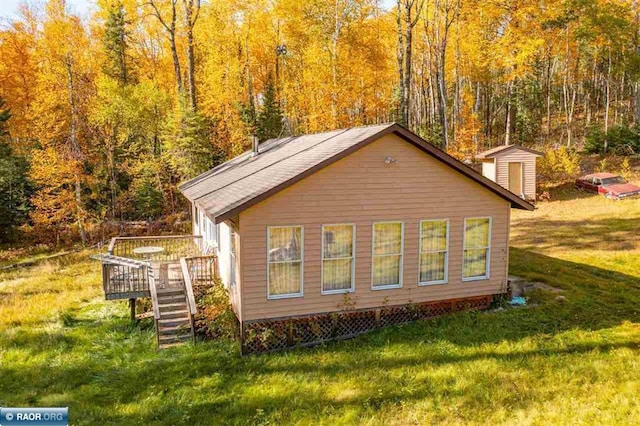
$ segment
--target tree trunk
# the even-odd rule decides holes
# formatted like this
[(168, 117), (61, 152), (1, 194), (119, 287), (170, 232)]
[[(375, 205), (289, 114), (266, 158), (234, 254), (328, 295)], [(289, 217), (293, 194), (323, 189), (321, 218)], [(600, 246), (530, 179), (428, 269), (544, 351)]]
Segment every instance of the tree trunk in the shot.
[[(634, 20), (634, 26), (636, 30), (633, 37), (636, 56), (640, 58), (640, 9), (638, 0), (633, 0)], [(637, 126), (640, 125), (640, 84), (639, 77), (640, 76), (636, 75), (634, 85), (634, 101), (635, 105), (634, 114), (635, 125)]]
[(546, 98), (546, 121), (547, 125), (546, 132), (546, 140), (548, 141), (550, 137), (551, 131), (551, 81), (552, 61), (550, 55), (548, 55), (547, 59), (546, 82), (545, 86)]
[(405, 103), (404, 82), (405, 84), (404, 71), (404, 40), (402, 20), (402, 0), (397, 0), (397, 35), (398, 39), (397, 56), (398, 81), (399, 111), (399, 122), (403, 125), (407, 126), (407, 107)]
[[(200, 6), (200, 0), (195, 1), (195, 12), (194, 9), (194, 0), (183, 0), (183, 3), (185, 11), (185, 23), (187, 35), (187, 58), (188, 74), (187, 72), (189, 91), (189, 98), (191, 107), (194, 111), (197, 110), (196, 85), (195, 80), (195, 68), (194, 41), (193, 30), (199, 14)], [(174, 61), (176, 60), (174, 56)]]
[(635, 115), (634, 117), (636, 126), (640, 125), (640, 83), (635, 81), (634, 85), (634, 89), (635, 109)]
[(412, 43), (413, 27), (411, 11), (413, 0), (411, 1), (405, 0), (405, 53), (404, 58), (405, 62), (404, 83), (404, 96), (405, 94), (404, 104), (406, 109), (405, 114), (405, 118), (407, 126), (411, 126), (411, 87), (412, 65)]
[[(605, 98), (605, 107), (604, 130), (606, 134), (608, 131), (609, 118), (610, 102), (610, 86), (611, 64), (611, 53), (609, 49), (608, 64), (605, 88), (606, 93)], [(605, 137), (605, 143), (604, 152), (606, 153), (607, 150), (606, 139)]]
[(448, 122), (446, 113), (447, 109), (446, 84), (445, 75), (445, 52), (441, 51), (441, 57), (438, 61), (438, 68), (437, 77), (439, 101), (439, 113), (442, 135), (442, 141), (443, 149), (447, 150), (449, 145), (448, 136)]
[(176, 4), (177, 0), (170, 0), (171, 8), (171, 19), (168, 24), (162, 16), (155, 2), (156, 0), (149, 0), (149, 5), (154, 9), (154, 13), (153, 13), (167, 32), (170, 44), (177, 88), (179, 96), (182, 96), (183, 92), (183, 86), (180, 62), (179, 59), (176, 42)]
[(338, 59), (339, 61), (338, 47), (343, 21), (345, 18), (346, 9), (341, 13), (338, 7), (339, 5), (337, 1), (335, 2), (334, 17), (334, 30), (331, 39), (331, 46), (329, 47), (332, 75), (332, 92), (331, 96), (332, 100), (331, 104), (333, 125), (334, 128), (338, 126), (338, 100), (339, 96), (338, 89)]
[(507, 82), (506, 107), (505, 129), (505, 133), (504, 144), (509, 145), (510, 144), (511, 130), (511, 96), (513, 81)]
[(456, 135), (458, 124), (460, 117), (461, 102), (460, 95), (460, 87), (461, 83), (459, 70), (460, 54), (460, 44), (459, 27), (456, 32), (454, 60), (454, 84), (453, 107), (452, 121), (451, 125), (452, 129), (451, 133), (452, 135), (452, 141), (455, 146), (456, 143)]
[(175, 28), (170, 35), (170, 41), (172, 56), (174, 67), (174, 71), (178, 93), (180, 95), (182, 95), (184, 91), (181, 72), (181, 68), (177, 51), (175, 33)]
[[(481, 91), (480, 82), (476, 82), (475, 99), (474, 101), (473, 112), (474, 117), (478, 118), (478, 115), (480, 107), (480, 97)], [(475, 152), (479, 152), (479, 141), (478, 134), (474, 132), (473, 139)]]
[(111, 195), (111, 216), (113, 220), (116, 217), (117, 211), (117, 185), (115, 159), (115, 149), (117, 137), (114, 131), (114, 137), (112, 143), (109, 147), (107, 151), (107, 163), (109, 179), (109, 183)]
[(74, 161), (74, 194), (76, 205), (76, 218), (83, 247), (87, 244), (87, 239), (84, 227), (83, 216), (83, 208), (81, 186), (81, 165), (82, 157), (80, 148), (77, 137), (77, 112), (74, 94), (75, 89), (74, 85), (72, 60), (69, 54), (65, 59), (65, 64), (67, 72), (68, 82), (68, 92), (71, 116), (70, 121), (70, 131), (69, 138), (72, 157)]

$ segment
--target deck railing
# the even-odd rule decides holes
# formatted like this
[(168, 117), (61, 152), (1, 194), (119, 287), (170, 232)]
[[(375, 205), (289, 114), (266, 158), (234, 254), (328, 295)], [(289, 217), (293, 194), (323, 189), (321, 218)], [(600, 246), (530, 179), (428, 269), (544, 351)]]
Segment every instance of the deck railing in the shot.
[(217, 256), (211, 255), (204, 255), (200, 256), (184, 257), (183, 271), (188, 272), (190, 279), (194, 286), (206, 285), (209, 286), (214, 284), (215, 273), (218, 269), (217, 261), (218, 261)]
[(92, 257), (101, 261), (103, 284), (103, 288), (107, 299), (115, 299), (145, 297), (149, 295), (148, 276), (146, 269), (150, 264), (149, 262), (110, 255), (101, 255)]
[[(160, 236), (138, 237), (116, 237), (112, 238), (108, 248), (108, 254), (121, 257), (149, 260), (156, 262), (179, 262), (181, 257), (197, 256), (202, 253), (202, 236), (182, 235), (180, 236)], [(137, 248), (150, 246), (162, 247), (163, 251), (155, 254), (140, 256), (133, 251)]]
[[(181, 236), (124, 237), (116, 237), (112, 239), (106, 257), (121, 259), (121, 262), (102, 261), (103, 285), (106, 299), (129, 299), (143, 297), (150, 297), (149, 275), (146, 268), (131, 267), (126, 259), (130, 259), (134, 263), (142, 262), (154, 264), (153, 269), (157, 268), (160, 280), (164, 279), (162, 271), (167, 271), (167, 264), (180, 264), (182, 259), (184, 259), (189, 277), (194, 285), (213, 284), (217, 271), (217, 257), (208, 255), (201, 255), (202, 238), (198, 236), (185, 235)], [(133, 252), (137, 247), (162, 247), (162, 252), (150, 255), (139, 255)]]

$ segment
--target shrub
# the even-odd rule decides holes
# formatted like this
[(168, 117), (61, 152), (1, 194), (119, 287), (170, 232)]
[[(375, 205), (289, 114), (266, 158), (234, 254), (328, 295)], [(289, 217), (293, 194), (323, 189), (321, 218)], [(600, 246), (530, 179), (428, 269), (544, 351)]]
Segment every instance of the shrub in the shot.
[(232, 310), (227, 290), (223, 286), (222, 282), (218, 279), (214, 285), (205, 287), (202, 286), (194, 287), (194, 294), (198, 307), (198, 311), (195, 317), (195, 328), (198, 335), (208, 338), (232, 338), (238, 334), (237, 320)]
[(564, 183), (573, 179), (580, 173), (580, 159), (577, 153), (565, 147), (559, 147), (561, 148), (548, 150), (538, 163), (538, 170), (541, 182), (548, 185)]
[(630, 162), (628, 157), (625, 157), (621, 163), (619, 169), (619, 174), (626, 179), (629, 179), (632, 173)]
[(609, 153), (621, 155), (631, 155), (640, 152), (640, 126), (629, 127), (622, 125), (614, 125), (605, 133), (601, 127), (592, 127), (587, 134), (584, 147), (585, 151), (590, 154), (600, 154)]
[(604, 159), (603, 157), (596, 167), (595, 171), (598, 173), (604, 172), (608, 172), (609, 167), (609, 163), (606, 157)]

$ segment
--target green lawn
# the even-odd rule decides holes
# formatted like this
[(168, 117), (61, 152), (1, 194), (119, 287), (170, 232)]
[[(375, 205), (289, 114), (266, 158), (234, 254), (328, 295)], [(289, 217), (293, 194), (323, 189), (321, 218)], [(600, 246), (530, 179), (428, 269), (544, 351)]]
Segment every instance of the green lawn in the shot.
[(640, 288), (640, 200), (613, 201), (571, 193), (561, 194), (560, 201), (541, 203), (537, 212), (513, 212), (511, 272), (565, 289), (563, 302), (555, 300), (556, 295), (537, 293), (533, 299), (535, 306), (490, 313), (468, 313), (382, 330), (357, 339), (304, 350), (241, 358), (236, 342), (207, 342), (156, 352), (152, 322), (130, 325), (125, 302), (106, 302), (102, 299), (98, 265), (86, 259), (86, 252), (61, 262), (0, 274), (0, 406), (69, 406), (72, 424), (353, 424), (463, 424), (640, 424)]

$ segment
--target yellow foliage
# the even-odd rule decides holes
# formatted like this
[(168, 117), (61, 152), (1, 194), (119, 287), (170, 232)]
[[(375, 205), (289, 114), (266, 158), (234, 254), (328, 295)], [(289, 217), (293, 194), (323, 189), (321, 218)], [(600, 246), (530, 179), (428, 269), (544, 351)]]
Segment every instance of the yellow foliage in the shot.
[(544, 186), (548, 186), (566, 183), (571, 181), (578, 177), (580, 170), (580, 159), (577, 153), (565, 147), (547, 150), (544, 156), (538, 160), (538, 172), (540, 176), (540, 183)]
[(624, 177), (625, 179), (629, 179), (632, 173), (630, 162), (628, 157), (624, 157), (620, 165), (619, 171), (620, 175)]
[(31, 176), (32, 180), (39, 186), (39, 190), (31, 200), (34, 208), (30, 215), (34, 224), (46, 227), (55, 226), (65, 226), (74, 221), (81, 209), (75, 201), (74, 195), (75, 177), (78, 171), (79, 164), (67, 157), (62, 157), (53, 146), (34, 152), (32, 161)]
[(601, 159), (597, 165), (595, 171), (598, 172), (609, 172), (608, 168), (610, 167), (608, 159), (605, 157)]
[(481, 123), (477, 116), (473, 111), (473, 98), (469, 93), (465, 92), (462, 97), (461, 119), (455, 133), (455, 143), (451, 148), (449, 153), (460, 160), (471, 160), (475, 155), (480, 142), (479, 137), (481, 130)]

